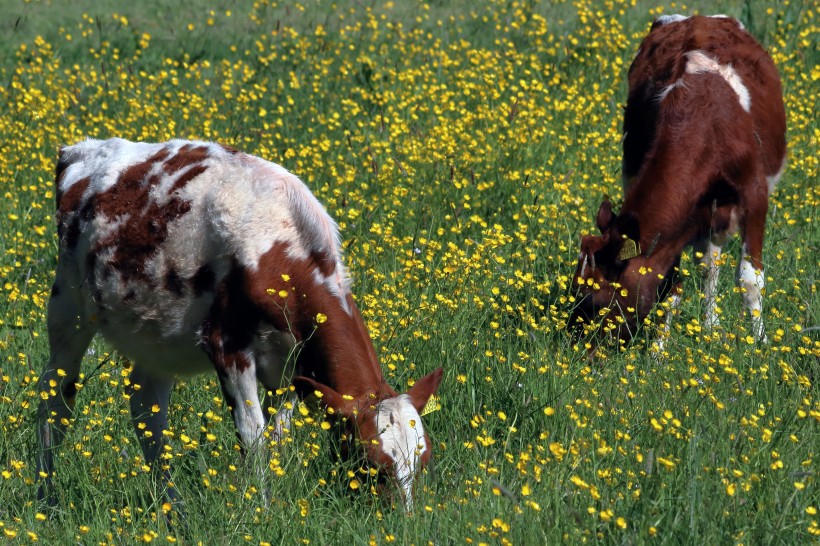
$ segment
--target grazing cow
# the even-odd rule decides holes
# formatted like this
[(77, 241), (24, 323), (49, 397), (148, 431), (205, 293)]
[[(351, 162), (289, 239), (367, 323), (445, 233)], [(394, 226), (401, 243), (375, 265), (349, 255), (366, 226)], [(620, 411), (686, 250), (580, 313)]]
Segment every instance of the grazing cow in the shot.
[[(53, 451), (61, 441), (73, 409), (81, 360), (95, 333), (100, 331), (110, 344), (132, 360), (130, 403), (132, 416), (146, 460), (157, 469), (162, 451), (170, 393), (177, 377), (215, 370), (244, 448), (256, 454), (264, 453), (262, 435), (277, 402), (270, 395), (260, 404), (257, 381), (269, 392), (293, 382), (299, 395), (317, 394), (336, 417), (344, 417), (348, 432), (362, 445), (370, 464), (397, 480), (408, 510), (412, 509), (412, 480), (431, 455), (431, 445), (418, 413), (442, 381), (441, 367), (415, 383), (408, 393), (399, 395), (385, 381), (365, 325), (352, 296), (346, 269), (343, 265), (337, 226), (301, 180), (280, 166), (214, 143), (178, 140), (157, 144), (114, 139), (85, 141), (61, 150), (56, 172), (59, 259), (48, 309), (48, 330), (51, 354), (39, 381), (42, 400), (38, 412), (40, 498), (55, 503)], [(275, 440), (287, 425), (290, 413), (280, 411), (275, 418)], [(176, 499), (176, 492), (169, 486), (168, 497)], [(295, 367), (289, 355), (299, 352)]]
[(579, 259), (573, 281), (580, 298), (570, 320), (570, 327), (603, 316), (604, 330), (610, 330), (621, 340), (630, 339), (656, 303), (671, 294), (673, 306), (678, 304), (680, 285), (677, 269), (683, 248), (691, 244), (705, 266), (706, 326), (718, 324), (715, 296), (721, 247), (739, 229), (742, 233), (743, 248), (736, 276), (752, 321), (754, 338), (766, 342), (761, 314), (764, 273), (762, 254), (768, 198), (786, 165), (785, 116), (779, 75), (770, 57), (737, 20), (722, 16), (672, 16), (659, 17), (653, 24), (628, 72), (629, 93), (624, 115), (623, 164), (624, 203), (617, 216), (608, 200), (601, 204), (596, 221), (601, 236), (583, 235)]

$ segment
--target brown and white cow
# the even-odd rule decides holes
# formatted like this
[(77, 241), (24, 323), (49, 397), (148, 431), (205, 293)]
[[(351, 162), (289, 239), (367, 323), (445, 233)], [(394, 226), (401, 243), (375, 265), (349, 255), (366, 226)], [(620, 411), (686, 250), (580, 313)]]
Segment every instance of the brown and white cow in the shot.
[(683, 249), (691, 244), (705, 266), (705, 300), (707, 328), (719, 323), (715, 299), (721, 246), (740, 229), (743, 245), (736, 278), (743, 292), (744, 304), (751, 314), (753, 335), (762, 342), (766, 340), (761, 314), (764, 273), (762, 254), (768, 199), (786, 165), (786, 122), (779, 75), (770, 57), (738, 21), (724, 16), (673, 16), (656, 18), (629, 70), (629, 92), (624, 116), (623, 165), (624, 203), (616, 216), (609, 201), (602, 202), (596, 219), (601, 236), (584, 235), (574, 282), (581, 298), (570, 320), (570, 326), (603, 317), (604, 330), (612, 330), (620, 340), (630, 339), (658, 301), (672, 295), (673, 306), (678, 304), (680, 283), (677, 270)]
[[(38, 411), (40, 497), (55, 502), (53, 451), (61, 441), (73, 409), (82, 358), (96, 331), (132, 361), (130, 403), (133, 420), (147, 461), (157, 468), (162, 453), (170, 393), (177, 378), (215, 369), (244, 448), (263, 455), (264, 434), (277, 401), (268, 395), (260, 404), (257, 381), (269, 392), (292, 383), (300, 394), (322, 393), (322, 402), (340, 416), (365, 450), (369, 463), (398, 480), (408, 511), (411, 507), (414, 475), (431, 457), (431, 445), (418, 413), (442, 381), (441, 367), (415, 383), (408, 393), (399, 395), (385, 381), (365, 325), (352, 296), (349, 279), (342, 260), (338, 227), (300, 179), (276, 164), (213, 143), (178, 140), (162, 143), (135, 143), (116, 139), (88, 140), (61, 150), (56, 175), (59, 260), (47, 313), (51, 356), (39, 380), (42, 401)], [(276, 413), (274, 439), (287, 427), (289, 412)], [(299, 345), (295, 371), (288, 356)]]

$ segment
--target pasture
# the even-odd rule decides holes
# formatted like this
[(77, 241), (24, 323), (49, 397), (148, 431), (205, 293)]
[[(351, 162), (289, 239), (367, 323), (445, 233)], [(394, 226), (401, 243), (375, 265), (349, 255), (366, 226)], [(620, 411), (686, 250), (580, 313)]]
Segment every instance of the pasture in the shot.
[[(820, 121), (820, 11), (811, 0), (677, 3), (636, 1), (322, 2), (219, 2), (142, 1), (5, 1), (0, 29), (0, 424), (0, 536), (12, 542), (267, 544), (803, 544), (820, 542), (820, 391), (820, 213)], [(214, 374), (181, 381), (172, 393), (167, 458), (185, 505), (185, 525), (169, 528), (131, 426), (126, 394), (130, 363), (98, 338), (87, 353), (73, 422), (57, 459), (61, 506), (52, 514), (37, 504), (34, 469), (37, 378), (48, 353), (44, 313), (56, 261), (53, 173), (59, 147), (88, 137), (159, 141), (177, 137), (215, 140), (279, 163), (303, 179), (339, 224), (356, 297), (388, 380), (399, 391), (439, 366), (444, 366), (440, 409), (424, 417), (435, 458), (419, 482), (414, 513), (377, 489), (362, 466), (332, 457), (326, 422), (317, 407), (300, 405), (290, 434), (272, 449), (266, 481), (270, 504), (242, 461), (234, 429)], [(650, 325), (630, 345), (605, 347), (597, 364), (565, 331), (574, 300), (569, 288), (582, 233), (592, 233), (601, 199), (620, 200), (620, 133), (628, 67), (655, 14), (724, 13), (739, 18), (770, 53), (781, 74), (787, 111), (789, 167), (770, 201), (764, 255), (767, 282), (763, 314), (770, 343), (757, 345), (733, 281), (739, 243), (725, 246), (718, 301), (721, 329), (705, 331), (699, 269), (688, 251), (681, 265), (684, 296), (661, 356), (650, 351), (657, 329)]]

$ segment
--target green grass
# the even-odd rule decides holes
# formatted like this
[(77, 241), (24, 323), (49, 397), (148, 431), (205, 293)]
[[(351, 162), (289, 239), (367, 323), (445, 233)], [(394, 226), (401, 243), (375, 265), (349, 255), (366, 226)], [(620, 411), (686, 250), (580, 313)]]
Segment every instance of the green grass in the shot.
[[(354, 2), (289, 4), (134, 2), (6, 2), (0, 29), (0, 233), (0, 533), (13, 542), (125, 543), (175, 540), (185, 543), (433, 543), (804, 544), (820, 541), (817, 465), (820, 425), (817, 383), (820, 348), (818, 174), (818, 9), (809, 2), (765, 2), (668, 4), (608, 2)], [(185, 500), (186, 524), (169, 529), (155, 500), (123, 397), (128, 362), (98, 339), (88, 357), (76, 417), (58, 458), (59, 511), (50, 515), (34, 501), (36, 377), (47, 356), (45, 309), (56, 258), (52, 178), (58, 147), (87, 136), (156, 140), (185, 136), (218, 140), (283, 164), (304, 179), (340, 224), (355, 291), (389, 382), (399, 390), (439, 365), (445, 366), (441, 410), (424, 418), (436, 452), (411, 516), (370, 492), (357, 464), (337, 462), (317, 410), (300, 419), (289, 441), (273, 451), (273, 470), (262, 484), (252, 483), (214, 375), (180, 382), (172, 394), (171, 426), (174, 478)], [(652, 332), (594, 364), (564, 331), (580, 234), (593, 231), (596, 208), (605, 194), (620, 199), (620, 129), (626, 70), (659, 5), (665, 12), (720, 12), (740, 17), (770, 51), (781, 72), (788, 112), (790, 167), (771, 200), (765, 250), (767, 285), (764, 313), (770, 344), (758, 347), (745, 341), (752, 330), (732, 281), (739, 244), (729, 245), (721, 279), (722, 331), (702, 332), (698, 267), (684, 256), (685, 298), (662, 360), (645, 349)], [(352, 475), (363, 485), (351, 490)]]

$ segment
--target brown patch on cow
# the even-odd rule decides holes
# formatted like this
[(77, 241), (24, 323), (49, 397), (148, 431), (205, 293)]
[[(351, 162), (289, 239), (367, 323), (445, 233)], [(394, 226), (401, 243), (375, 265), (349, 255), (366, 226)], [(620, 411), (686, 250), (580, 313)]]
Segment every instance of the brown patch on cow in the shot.
[[(239, 356), (252, 346), (254, 337), (262, 318), (261, 310), (246, 291), (244, 268), (235, 261), (230, 271), (217, 287), (214, 301), (208, 314), (200, 328), (201, 344), (219, 373), (231, 368), (245, 369), (249, 364), (246, 359)], [(203, 278), (210, 275), (206, 272), (202, 272)]]
[(180, 148), (176, 154), (166, 161), (163, 165), (165, 172), (169, 174), (173, 174), (188, 166), (199, 164), (209, 157), (209, 149), (204, 146), (194, 146), (190, 144), (186, 144)]
[(77, 211), (83, 195), (87, 189), (90, 182), (90, 177), (85, 177), (72, 184), (66, 192), (62, 192), (59, 188), (57, 191), (56, 204), (57, 215), (61, 216), (72, 213)]
[(336, 261), (330, 252), (313, 250), (310, 254), (310, 258), (317, 266), (324, 277), (330, 277), (335, 272), (336, 266)]
[(195, 165), (183, 173), (185, 174), (180, 175), (174, 183), (169, 193), (172, 193), (182, 188), (184, 188), (186, 184), (207, 170), (207, 166), (199, 164), (201, 165)]
[[(247, 289), (254, 300), (266, 303), (270, 302), (277, 312), (269, 313), (268, 320), (280, 331), (292, 330), (297, 338), (308, 337), (313, 330), (315, 313), (321, 312), (318, 307), (339, 307), (338, 300), (322, 305), (325, 298), (332, 297), (325, 288), (316, 285), (314, 278), (314, 271), (320, 269), (320, 260), (315, 259), (313, 255), (307, 260), (294, 259), (289, 254), (289, 243), (278, 242), (274, 244), (259, 260), (257, 268), (245, 271)], [(288, 277), (287, 281), (283, 279), (283, 275)], [(282, 297), (283, 292), (288, 296)]]
[[(332, 386), (341, 392), (355, 396), (371, 391), (380, 397), (396, 396), (394, 392), (384, 380), (377, 357), (362, 317), (350, 293), (341, 294), (342, 301), (322, 283), (317, 283), (314, 275), (327, 265), (321, 256), (312, 256), (305, 260), (294, 259), (289, 254), (289, 244), (281, 242), (273, 245), (260, 259), (256, 268), (244, 271), (245, 289), (262, 313), (263, 320), (283, 332), (291, 332), (296, 340), (306, 340), (297, 365), (301, 375), (308, 375), (320, 382)], [(327, 321), (320, 325), (315, 322), (318, 312), (328, 317)], [(286, 282), (282, 277), (283, 273), (289, 277)], [(282, 297), (281, 292), (286, 292), (288, 296)]]
[(237, 149), (231, 146), (220, 143), (217, 144), (225, 151), (233, 155), (234, 155), (241, 152)]
[(96, 196), (95, 211), (103, 214), (111, 220), (141, 210), (147, 202), (149, 188), (159, 182), (159, 177), (156, 173), (149, 178), (149, 174), (156, 165), (170, 154), (167, 148), (163, 148), (144, 162), (131, 165), (121, 173), (116, 183), (107, 191)]
[(82, 197), (88, 187), (91, 178), (87, 177), (74, 183), (65, 193), (57, 191), (56, 204), (56, 215), (58, 236), (61, 242), (66, 248), (71, 249), (75, 248), (79, 240), (80, 226), (78, 218), (72, 215), (76, 214), (82, 200)]
[(166, 239), (169, 224), (190, 211), (190, 202), (173, 197), (165, 206), (161, 207), (152, 202), (143, 212), (131, 215), (117, 233), (100, 244), (104, 246), (115, 243), (115, 251), (111, 263), (114, 268), (119, 271), (124, 280), (137, 279), (146, 280), (145, 267), (147, 260), (151, 258)]
[[(114, 186), (94, 199), (94, 209), (97, 214), (102, 214), (110, 220), (123, 222), (119, 230), (98, 242), (95, 252), (110, 245), (115, 250), (110, 265), (118, 271), (125, 282), (134, 279), (146, 281), (145, 265), (167, 238), (169, 225), (191, 210), (191, 203), (172, 193), (207, 169), (198, 163), (207, 156), (207, 148), (185, 145), (170, 160), (163, 163), (163, 169), (159, 173), (155, 170), (157, 165), (165, 160), (170, 154), (167, 148), (163, 148), (146, 161), (131, 166), (122, 173)], [(173, 196), (163, 205), (159, 205), (151, 196), (152, 189), (162, 181), (164, 175), (170, 175), (187, 165), (191, 167), (176, 180), (170, 192)], [(173, 277), (164, 279), (166, 288), (178, 295), (182, 294), (183, 280)]]

